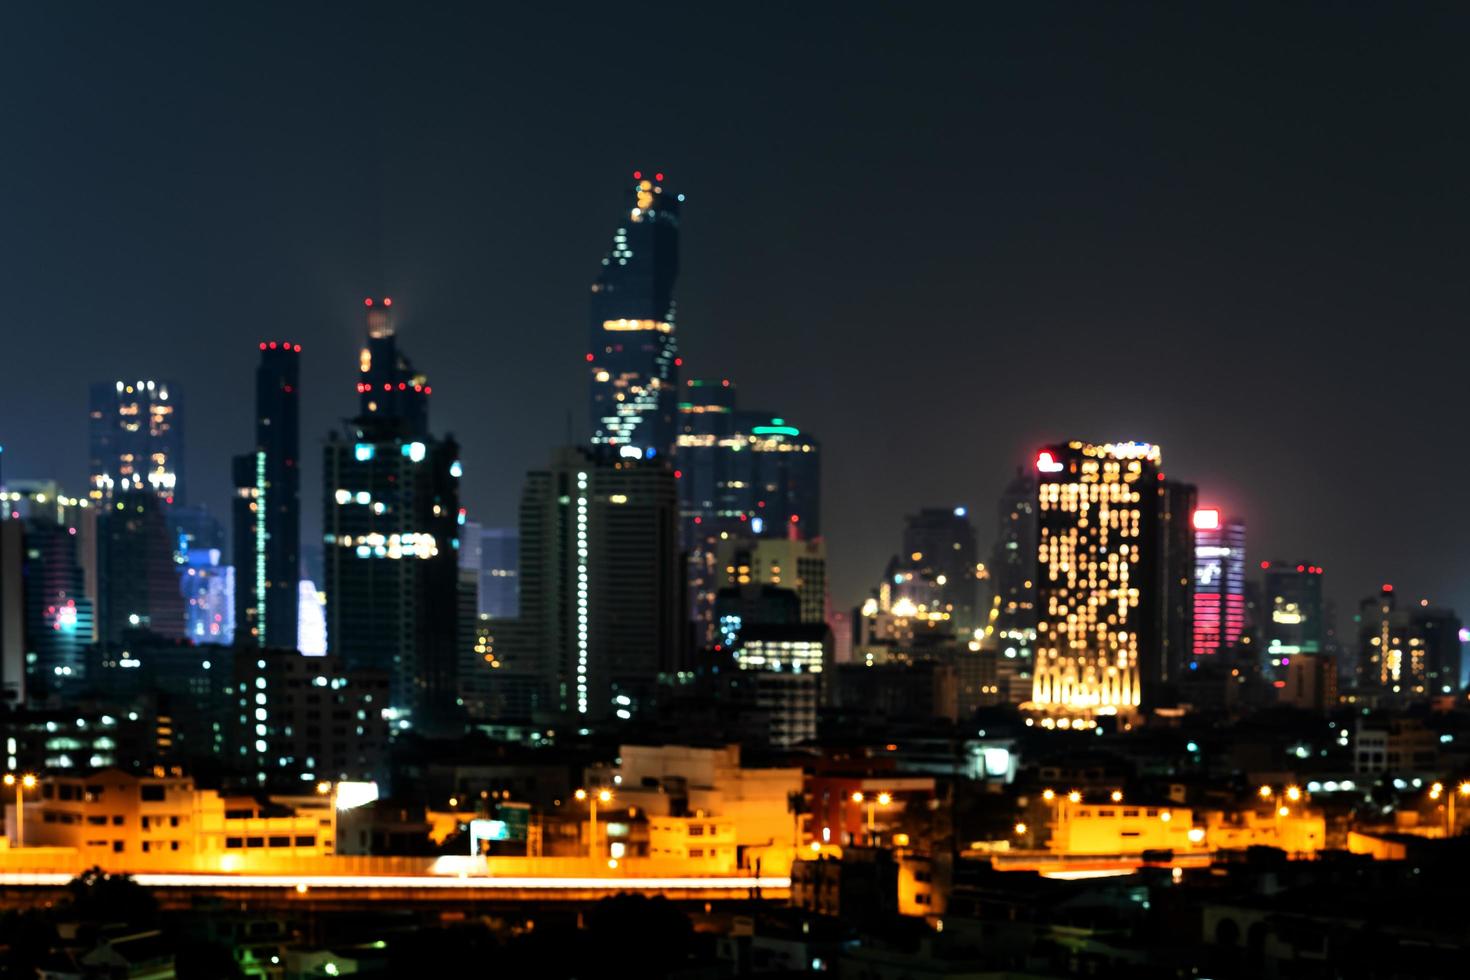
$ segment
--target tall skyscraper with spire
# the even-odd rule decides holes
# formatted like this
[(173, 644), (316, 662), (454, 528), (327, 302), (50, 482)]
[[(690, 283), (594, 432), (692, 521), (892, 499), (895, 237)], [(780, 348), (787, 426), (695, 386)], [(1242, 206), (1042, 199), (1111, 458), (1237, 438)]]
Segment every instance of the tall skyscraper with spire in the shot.
[(669, 456), (677, 438), (678, 366), (673, 292), (678, 273), (679, 216), (682, 197), (664, 187), (664, 173), (633, 172), (623, 215), (591, 292), (590, 340), (586, 360), (590, 378), (591, 443), (611, 447), (622, 458)]
[(299, 344), (277, 341), (262, 341), (256, 379), (255, 451), (235, 457), (234, 467), (236, 493), (233, 503), (235, 574), (235, 635), (237, 644), (296, 649), (297, 645), (300, 565)]
[(367, 337), (359, 357), (359, 414), (329, 438), (324, 451), (324, 556), (328, 648), (352, 669), (377, 669), (389, 673), (391, 713), (397, 727), (434, 728), (455, 718), (460, 653), (458, 553), (463, 516), (459, 506), (460, 452), (452, 437), (437, 440), (428, 433), (428, 399), (433, 389), (397, 346), (390, 299), (366, 301)]

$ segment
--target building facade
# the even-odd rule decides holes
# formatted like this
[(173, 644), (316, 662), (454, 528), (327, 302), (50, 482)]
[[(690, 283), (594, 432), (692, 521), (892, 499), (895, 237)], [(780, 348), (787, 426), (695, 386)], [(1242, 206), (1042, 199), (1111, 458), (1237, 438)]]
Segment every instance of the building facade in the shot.
[(128, 629), (144, 629), (169, 638), (183, 638), (186, 626), (185, 604), (175, 558), (177, 543), (165, 499), (150, 490), (118, 491), (98, 509), (98, 638), (103, 644), (117, 644)]
[(976, 615), (978, 551), (975, 532), (966, 507), (926, 508), (906, 518), (900, 560), (910, 569), (935, 583), (940, 606), (949, 616), (954, 631), (968, 638), (980, 623)]
[(1219, 655), (1233, 649), (1240, 641), (1245, 629), (1246, 611), (1245, 584), (1245, 527), (1242, 521), (1226, 517), (1217, 508), (1201, 508), (1194, 512), (1195, 548), (1192, 655), (1196, 658)]
[(360, 356), (359, 413), (341, 433), (332, 433), (324, 448), (324, 528), (327, 637), (330, 651), (341, 657), (347, 670), (379, 670), (390, 676), (391, 714), (399, 727), (437, 725), (458, 715), (457, 677), (461, 656), (458, 550), (462, 513), (459, 506), (460, 450), (452, 438), (436, 439), (429, 434), (427, 400), (433, 389), (398, 348), (391, 318), (391, 299), (375, 305), (368, 301), (368, 338)]
[(260, 360), (256, 373), (255, 450), (234, 459), (236, 495), (234, 499), (235, 621), (236, 638), (242, 645), (296, 647), (298, 630), (298, 592), (300, 576), (300, 521), (299, 344), (277, 341), (260, 342)]
[(679, 270), (679, 229), (681, 196), (666, 189), (663, 174), (635, 172), (628, 188), (625, 211), (591, 292), (590, 340), (586, 360), (590, 378), (591, 443), (610, 447), (623, 458), (669, 457), (674, 447), (679, 358), (676, 345), (674, 288)]
[(1048, 713), (1088, 715), (1132, 712), (1142, 705), (1146, 680), (1162, 676), (1163, 642), (1157, 585), (1161, 575), (1161, 455), (1157, 446), (1136, 442), (1099, 445), (1074, 442), (1047, 447), (1037, 455), (1038, 507), (1037, 643), (1032, 705)]
[(499, 660), (505, 664), (500, 683), (523, 686), (532, 694), (514, 699), (537, 711), (590, 720), (629, 718), (653, 705), (661, 679), (681, 668), (683, 641), (683, 572), (678, 544), (677, 495), (675, 473), (659, 460), (636, 460), (593, 450), (566, 448), (556, 453), (547, 468), (528, 473), (521, 504), (521, 586), (519, 619), (497, 628)]
[(140, 380), (91, 384), (89, 402), (89, 496), (95, 500), (107, 500), (117, 493), (146, 491), (172, 502), (183, 503), (185, 486), (180, 388), (170, 381)]

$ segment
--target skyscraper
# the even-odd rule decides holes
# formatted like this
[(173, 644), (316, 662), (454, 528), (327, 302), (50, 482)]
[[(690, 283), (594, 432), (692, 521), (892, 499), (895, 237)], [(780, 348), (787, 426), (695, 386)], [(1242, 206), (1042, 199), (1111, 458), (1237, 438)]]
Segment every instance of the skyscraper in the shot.
[(626, 210), (591, 292), (591, 333), (586, 360), (591, 382), (590, 412), (592, 444), (610, 446), (624, 458), (667, 456), (673, 451), (676, 435), (677, 369), (681, 363), (677, 355), (673, 292), (679, 269), (679, 212), (683, 196), (666, 191), (663, 174), (635, 171), (627, 192)]
[(949, 616), (954, 631), (968, 639), (978, 624), (976, 613), (977, 581), (976, 577), (977, 549), (975, 530), (969, 519), (967, 507), (923, 508), (918, 514), (908, 516), (904, 527), (901, 562), (934, 582), (937, 588), (941, 607)]
[(998, 505), (999, 526), (988, 569), (991, 605), (984, 631), (984, 641), (996, 650), (998, 680), (1013, 703), (1030, 698), (1036, 634), (1037, 518), (1037, 492), (1034, 471), (1019, 469), (1004, 491)]
[(173, 503), (185, 502), (183, 437), (179, 386), (167, 381), (143, 380), (119, 380), (109, 383), (93, 383), (90, 388), (89, 409), (89, 496), (95, 500), (109, 499), (117, 492), (147, 490)]
[(16, 645), (0, 661), (0, 678), (5, 684), (7, 698), (30, 702), (52, 701), (80, 687), (85, 677), (86, 651), (94, 637), (94, 603), (86, 591), (78, 524), (87, 513), (86, 502), (52, 492), (30, 494), (25, 517), (0, 521), (0, 629), (0, 647), (7, 647), (6, 633)]
[(720, 541), (716, 550), (719, 573), (717, 580), (721, 588), (736, 588), (751, 584), (776, 586), (795, 592), (798, 602), (798, 621), (807, 624), (826, 623), (828, 599), (826, 546), (821, 540), (738, 538), (731, 537)]
[(1163, 677), (1161, 594), (1163, 483), (1160, 476), (1161, 455), (1157, 446), (1135, 442), (1097, 445), (1075, 441), (1045, 448), (1037, 455), (1039, 540), (1037, 594), (1038, 635), (1032, 705), (1050, 714), (1076, 715), (1111, 714), (1134, 711), (1143, 703), (1145, 685)]
[(297, 647), (300, 564), (299, 343), (268, 341), (259, 343), (260, 360), (256, 373), (255, 450), (234, 459), (236, 495), (234, 499), (235, 637), (240, 644), (280, 648)]
[(1393, 585), (1385, 584), (1378, 595), (1362, 600), (1359, 607), (1359, 686), (1406, 701), (1455, 692), (1460, 688), (1462, 622), (1453, 611), (1428, 605), (1428, 599), (1406, 609), (1398, 609)]
[(1241, 521), (1224, 517), (1217, 508), (1201, 508), (1194, 511), (1195, 551), (1192, 654), (1195, 658), (1226, 653), (1239, 643), (1245, 628), (1245, 526)]
[(698, 641), (707, 644), (714, 640), (713, 606), (722, 581), (717, 553), (720, 542), (735, 539), (817, 539), (821, 534), (820, 481), (820, 442), (782, 416), (738, 409), (735, 386), (728, 380), (689, 380), (679, 405), (680, 430), (677, 453), (680, 476), (681, 540), (688, 553), (689, 605)]
[(594, 450), (567, 448), (556, 452), (548, 467), (528, 473), (521, 504), (521, 618), (496, 633), (501, 685), (518, 688), (515, 695), (497, 697), (520, 711), (540, 710), (589, 721), (631, 717), (655, 704), (660, 680), (682, 667), (683, 580), (678, 541), (676, 480), (672, 471), (658, 462), (616, 458)]
[[(1284, 679), (1292, 657), (1299, 654), (1317, 655), (1325, 652), (1324, 611), (1322, 580), (1323, 569), (1315, 564), (1263, 561), (1264, 581), (1263, 609), (1261, 614), (1263, 646), (1261, 668), (1264, 676), (1271, 680)], [(1388, 605), (1391, 612), (1392, 603), (1390, 591)]]
[(520, 546), (519, 531), (515, 528), (483, 528), (481, 537), (480, 594), (479, 612), (497, 619), (515, 618), (519, 613), (519, 578)]
[(169, 639), (183, 639), (186, 626), (185, 604), (175, 560), (177, 541), (167, 514), (166, 500), (150, 490), (134, 489), (115, 493), (98, 511), (98, 562), (99, 570), (98, 635), (103, 644), (120, 644), (127, 629), (144, 629)]
[(387, 672), (397, 727), (435, 727), (455, 718), (460, 651), (458, 561), (460, 463), (458, 445), (449, 437), (439, 441), (428, 434), (427, 401), (432, 389), (397, 347), (389, 299), (378, 305), (366, 301), (368, 337), (359, 359), (359, 414), (339, 433), (330, 434), (324, 450), (324, 531), (328, 645), (350, 670), (371, 669)]
[(1144, 676), (1145, 695), (1157, 688), (1149, 685), (1177, 685), (1190, 661), (1193, 640), (1194, 584), (1196, 555), (1193, 517), (1198, 507), (1197, 489), (1194, 485), (1167, 479), (1160, 474), (1156, 479), (1159, 500), (1158, 533), (1159, 551), (1152, 590), (1157, 599), (1159, 650), (1157, 662)]

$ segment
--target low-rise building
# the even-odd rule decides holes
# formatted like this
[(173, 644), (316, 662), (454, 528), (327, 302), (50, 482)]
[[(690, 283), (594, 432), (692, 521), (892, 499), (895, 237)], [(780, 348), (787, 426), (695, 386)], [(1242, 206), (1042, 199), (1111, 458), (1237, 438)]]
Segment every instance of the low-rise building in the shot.
[(159, 769), (146, 776), (110, 769), (84, 775), (47, 777), (39, 784), (36, 802), (26, 804), (26, 844), (74, 849), (86, 859), (108, 869), (124, 868), (153, 857), (184, 870), (193, 870), (201, 860), (223, 868), (253, 855), (312, 857), (333, 854), (336, 816), (328, 794), (321, 804), (297, 807), (247, 798), (227, 798), (212, 790), (200, 790), (180, 771)]
[(610, 790), (613, 808), (631, 808), (655, 822), (656, 818), (688, 818), (730, 828), (737, 867), (753, 868), (759, 860), (764, 874), (778, 874), (788, 867), (798, 834), (791, 801), (802, 788), (802, 771), (798, 768), (749, 768), (742, 765), (739, 745), (697, 747), (674, 745), (623, 745), (616, 766), (589, 769), (589, 786)]

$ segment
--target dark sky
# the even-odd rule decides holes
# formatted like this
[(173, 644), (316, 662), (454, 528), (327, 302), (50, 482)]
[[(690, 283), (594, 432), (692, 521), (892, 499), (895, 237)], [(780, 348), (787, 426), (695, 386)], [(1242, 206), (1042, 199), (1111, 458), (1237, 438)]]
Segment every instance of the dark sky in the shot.
[[(856, 601), (897, 545), (902, 514), (926, 504), (970, 504), (989, 543), (994, 501), (1011, 469), (1043, 441), (1069, 437), (1158, 441), (1168, 470), (1247, 518), (1251, 557), (1305, 558), (1326, 565), (1329, 591), (1346, 603), (1387, 581), (1470, 612), (1465, 404), (1470, 60), (1466, 7), (1317, 5), (891, 4), (565, 5), (325, 4), (8, 4), (0, 14), (0, 367), (0, 430), (9, 474), (83, 480), (86, 381), (175, 376), (186, 388), (192, 496), (225, 510), (231, 455), (249, 446), (255, 342), (288, 338), (304, 344), (304, 439), (314, 442), (351, 409), (362, 296), (393, 295), (403, 343), (434, 384), (433, 424), (464, 442), (467, 501), (476, 520), (511, 523), (523, 473), (584, 417), (587, 290), (614, 228), (627, 172), (657, 167), (687, 196), (679, 303), (685, 370), (734, 378), (745, 397), (821, 435), (826, 449), (825, 517), (838, 601)], [(315, 452), (304, 480), (309, 528), (320, 524)]]

